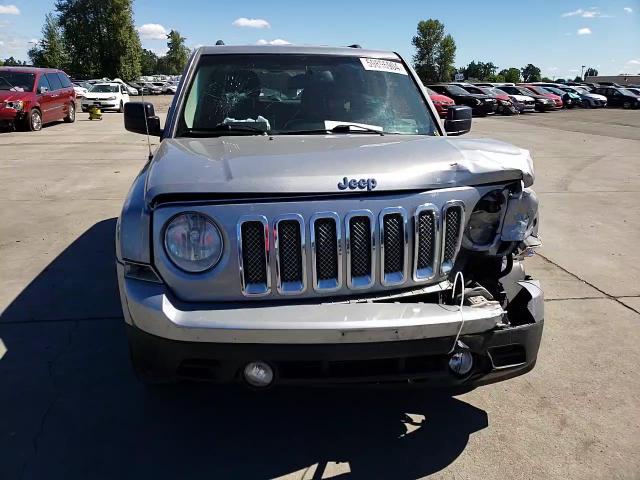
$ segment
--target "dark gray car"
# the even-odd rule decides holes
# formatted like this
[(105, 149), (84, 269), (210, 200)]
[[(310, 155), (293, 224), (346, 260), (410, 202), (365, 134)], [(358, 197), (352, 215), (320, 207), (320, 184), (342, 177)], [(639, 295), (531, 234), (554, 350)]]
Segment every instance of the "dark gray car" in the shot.
[(522, 262), (537, 246), (538, 213), (531, 156), (526, 150), (493, 140), (451, 138), (445, 130), (464, 133), (471, 127), (468, 107), (452, 107), (444, 127), (413, 69), (396, 53), (349, 48), (216, 46), (197, 49), (187, 67), (162, 130), (151, 104), (129, 103), (125, 109), (125, 126), (131, 131), (161, 136), (160, 146), (132, 185), (117, 225), (117, 271), (134, 368), (143, 381), (158, 382), (185, 378), (220, 382), (243, 381), (255, 387), (291, 383), (406, 382), (465, 388), (509, 378), (529, 371), (535, 364), (543, 327), (543, 296), (539, 283), (525, 274)]

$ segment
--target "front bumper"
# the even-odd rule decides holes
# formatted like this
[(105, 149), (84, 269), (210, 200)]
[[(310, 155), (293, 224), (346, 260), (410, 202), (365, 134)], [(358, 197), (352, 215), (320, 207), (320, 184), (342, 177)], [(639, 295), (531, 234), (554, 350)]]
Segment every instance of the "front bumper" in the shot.
[(0, 123), (12, 123), (21, 119), (24, 117), (23, 111), (18, 111), (11, 108), (7, 108), (0, 106)]
[(535, 365), (543, 324), (543, 292), (535, 285), (526, 289), (528, 297), (523, 315), (525, 319), (505, 326), (506, 314), (498, 303), (491, 302), (479, 307), (463, 307), (462, 341), (474, 355), (475, 369), (462, 379), (448, 369), (448, 357), (461, 323), (459, 308), (427, 303), (310, 303), (284, 304), (266, 302), (259, 306), (244, 303), (212, 304), (183, 303), (173, 297), (164, 285), (125, 278), (122, 265), (117, 264), (120, 293), (132, 351), (137, 364), (154, 376), (214, 381), (225, 383), (239, 380), (242, 369), (250, 361), (263, 360), (274, 367), (277, 383), (298, 383), (423, 382), (435, 386), (473, 386), (505, 379), (527, 372)]
[(95, 106), (103, 110), (110, 109), (118, 109), (119, 105), (118, 101), (111, 101), (91, 100), (83, 99), (81, 103), (81, 107), (83, 111), (87, 111), (90, 107)]

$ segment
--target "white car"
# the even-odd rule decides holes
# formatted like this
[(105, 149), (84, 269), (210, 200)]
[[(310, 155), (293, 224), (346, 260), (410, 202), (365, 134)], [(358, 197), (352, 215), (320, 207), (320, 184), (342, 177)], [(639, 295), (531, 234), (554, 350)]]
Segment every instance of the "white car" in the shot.
[(125, 82), (119, 78), (117, 78), (111, 81), (114, 83), (118, 83), (124, 86), (127, 91), (129, 95), (137, 96), (139, 94), (138, 90)]
[(94, 85), (81, 101), (81, 105), (82, 111), (87, 111), (92, 106), (98, 107), (102, 110), (115, 110), (119, 112), (123, 112), (124, 104), (130, 101), (129, 93), (123, 84), (115, 82), (110, 82), (106, 83), (99, 83)]
[(75, 84), (74, 83), (73, 88), (74, 90), (77, 98), (79, 99), (84, 97), (88, 92), (88, 89)]

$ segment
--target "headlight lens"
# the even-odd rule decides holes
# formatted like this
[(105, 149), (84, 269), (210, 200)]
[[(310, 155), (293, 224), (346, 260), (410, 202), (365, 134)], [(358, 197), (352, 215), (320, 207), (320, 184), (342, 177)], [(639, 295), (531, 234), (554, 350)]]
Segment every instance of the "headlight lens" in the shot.
[(24, 105), (23, 101), (6, 101), (5, 104), (6, 108), (14, 109), (17, 111), (22, 111), (24, 106)]
[(482, 101), (481, 100), (476, 98), (475, 101), (476, 105), (481, 105), (482, 103)]
[(223, 242), (219, 229), (209, 217), (199, 213), (190, 212), (177, 215), (166, 225), (164, 242), (167, 254), (173, 263), (182, 270), (192, 273), (202, 272), (211, 268), (217, 264), (222, 254)]
[(478, 246), (490, 245), (494, 240), (497, 234), (500, 223), (502, 211), (505, 201), (505, 197), (502, 190), (493, 190), (482, 197), (475, 207), (468, 222), (465, 234), (468, 240)]
[(112, 96), (105, 99), (108, 101), (111, 101), (116, 100), (116, 96)]

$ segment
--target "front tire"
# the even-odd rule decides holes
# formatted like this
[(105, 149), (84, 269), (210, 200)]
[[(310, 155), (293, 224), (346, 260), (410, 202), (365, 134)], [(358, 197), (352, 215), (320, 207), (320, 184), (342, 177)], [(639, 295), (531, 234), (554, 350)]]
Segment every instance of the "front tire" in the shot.
[(67, 117), (66, 115), (63, 122), (69, 123), (73, 123), (75, 122), (76, 114), (76, 107), (74, 102), (71, 102), (68, 107)]
[(629, 109), (631, 107), (631, 103), (627, 101), (623, 103), (623, 108), (625, 109)]
[(25, 124), (27, 131), (41, 131), (43, 123), (42, 122), (42, 115), (39, 109), (32, 109), (27, 116)]

